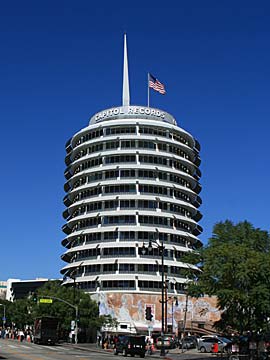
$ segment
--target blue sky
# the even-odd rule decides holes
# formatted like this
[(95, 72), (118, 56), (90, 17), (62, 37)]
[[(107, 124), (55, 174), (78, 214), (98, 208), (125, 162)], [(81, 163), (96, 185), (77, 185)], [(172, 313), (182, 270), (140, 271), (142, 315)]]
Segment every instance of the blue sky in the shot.
[(177, 118), (178, 125), (193, 134), (201, 143), (203, 218), (200, 224), (205, 228), (201, 238), (206, 244), (216, 222), (230, 219), (235, 222), (248, 220), (256, 227), (269, 231), (269, 214), (268, 210), (270, 178), (269, 159), (270, 110), (269, 106), (270, 84), (270, 3), (266, 1), (201, 1), (197, 0), (189, 1), (83, 1), (27, 1), (12, 1), (0, 2), (0, 107), (1, 129), (1, 263), (0, 280), (11, 278), (31, 279), (38, 277), (58, 278), (60, 268), (64, 265), (59, 256), (66, 250), (61, 246), (63, 218), (65, 142), (76, 132), (88, 124), (89, 117), (103, 109), (121, 105), (122, 89), (123, 33), (127, 31), (128, 45), (131, 105), (147, 105), (147, 72), (149, 71), (166, 85), (166, 96), (151, 92), (150, 105), (167, 111)]

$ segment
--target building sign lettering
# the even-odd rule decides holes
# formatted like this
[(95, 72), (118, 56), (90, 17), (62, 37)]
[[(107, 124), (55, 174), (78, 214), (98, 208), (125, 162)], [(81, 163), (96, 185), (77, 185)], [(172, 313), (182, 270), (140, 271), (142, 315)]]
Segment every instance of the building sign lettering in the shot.
[(156, 117), (161, 119), (165, 119), (166, 113), (161, 111), (157, 109), (146, 107), (142, 107), (131, 106), (127, 107), (119, 107), (113, 108), (100, 112), (95, 115), (95, 120), (96, 122), (107, 119), (107, 118), (114, 117), (118, 115), (124, 115), (128, 117), (130, 115), (140, 115), (152, 117)]

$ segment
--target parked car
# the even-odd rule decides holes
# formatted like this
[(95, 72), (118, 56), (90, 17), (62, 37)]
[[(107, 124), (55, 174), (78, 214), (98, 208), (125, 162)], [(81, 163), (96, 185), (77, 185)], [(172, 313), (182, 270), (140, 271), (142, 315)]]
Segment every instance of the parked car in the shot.
[[(176, 347), (176, 342), (173, 336), (171, 335), (164, 335), (164, 348), (168, 349), (172, 349)], [(163, 337), (159, 336), (156, 341), (156, 348), (161, 349), (162, 345), (162, 338)]]
[(117, 354), (122, 353), (124, 357), (125, 356), (129, 355), (133, 356), (138, 355), (142, 358), (146, 357), (145, 356), (146, 350), (146, 345), (145, 336), (122, 335), (118, 337), (118, 340), (115, 345), (114, 351), (114, 355), (119, 355)]
[(197, 342), (198, 338), (195, 336), (189, 335), (191, 336), (186, 336), (181, 339), (180, 338), (179, 344), (179, 348), (188, 349), (196, 348), (197, 346)]
[(222, 337), (216, 337), (212, 336), (206, 337), (208, 336), (204, 336), (198, 339), (198, 350), (201, 352), (212, 352), (213, 345), (216, 343), (218, 344), (218, 352), (222, 352), (227, 350), (226, 349), (227, 345), (231, 342), (229, 339)]

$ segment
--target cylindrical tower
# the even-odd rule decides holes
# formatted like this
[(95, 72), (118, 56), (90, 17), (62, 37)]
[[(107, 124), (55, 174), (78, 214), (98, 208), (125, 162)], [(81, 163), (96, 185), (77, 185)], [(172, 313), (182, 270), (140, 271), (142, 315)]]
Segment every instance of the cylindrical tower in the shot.
[(63, 230), (66, 236), (62, 243), (67, 249), (61, 258), (68, 264), (60, 271), (74, 280), (66, 280), (65, 283), (75, 284), (88, 293), (104, 292), (143, 293), (157, 294), (161, 289), (161, 258), (157, 247), (143, 254), (142, 247), (150, 241), (164, 244), (164, 263), (165, 277), (168, 281), (168, 294), (183, 294), (183, 286), (186, 282), (185, 270), (189, 265), (181, 261), (182, 255), (201, 246), (198, 236), (202, 230), (198, 223), (202, 216), (198, 209), (201, 203), (199, 195), (201, 188), (199, 183), (200, 171), (199, 143), (188, 132), (177, 126), (175, 119), (168, 113), (157, 109), (139, 106), (123, 106), (102, 111), (92, 117), (88, 126), (76, 133), (66, 144), (66, 168), (65, 175), (67, 181), (64, 186), (66, 193), (64, 200), (66, 207), (63, 215), (66, 220)]

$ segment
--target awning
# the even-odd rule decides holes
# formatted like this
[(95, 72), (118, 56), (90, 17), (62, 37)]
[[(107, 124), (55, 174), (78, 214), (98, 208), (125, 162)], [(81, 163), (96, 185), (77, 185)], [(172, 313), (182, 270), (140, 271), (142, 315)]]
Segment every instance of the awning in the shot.
[(151, 329), (151, 332), (161, 332), (161, 324), (158, 322), (154, 324), (150, 324), (148, 325), (147, 323), (139, 322), (134, 321), (134, 325), (137, 331), (142, 331), (146, 332)]

